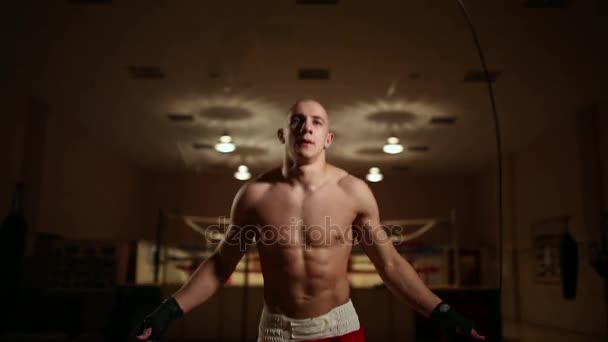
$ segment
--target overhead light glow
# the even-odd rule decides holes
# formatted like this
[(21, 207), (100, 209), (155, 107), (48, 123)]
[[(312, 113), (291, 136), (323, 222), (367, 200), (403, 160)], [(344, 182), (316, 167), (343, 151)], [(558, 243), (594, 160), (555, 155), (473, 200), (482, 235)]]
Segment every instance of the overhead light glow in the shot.
[(383, 175), (378, 167), (371, 167), (369, 170), (367, 176), (366, 174), (366, 179), (370, 182), (379, 182), (383, 180)]
[(236, 147), (235, 145), (232, 141), (232, 137), (226, 134), (224, 135), (223, 135), (219, 138), (219, 142), (215, 144), (215, 150), (222, 153), (229, 153), (235, 151)]
[(234, 177), (238, 180), (244, 181), (249, 179), (251, 178), (251, 174), (247, 166), (245, 165), (242, 165), (238, 166), (237, 170), (234, 174)]
[(387, 143), (383, 146), (383, 149), (384, 153), (391, 154), (396, 154), (401, 153), (404, 149), (403, 145), (400, 144), (398, 138), (392, 136), (387, 139)]

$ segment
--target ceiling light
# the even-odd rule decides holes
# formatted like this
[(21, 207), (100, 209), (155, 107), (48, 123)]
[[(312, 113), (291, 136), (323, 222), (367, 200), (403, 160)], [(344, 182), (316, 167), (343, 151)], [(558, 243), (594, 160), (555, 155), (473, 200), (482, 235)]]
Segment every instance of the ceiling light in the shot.
[(251, 174), (249, 171), (248, 167), (245, 165), (239, 165), (236, 172), (234, 173), (234, 177), (238, 180), (244, 181), (249, 179), (251, 178)]
[(402, 152), (404, 148), (399, 142), (399, 138), (391, 136), (387, 139), (387, 143), (383, 146), (383, 151), (388, 154), (397, 154)]
[(379, 182), (383, 180), (383, 175), (378, 167), (371, 167), (369, 170), (367, 176), (366, 174), (366, 179), (370, 182)]
[(236, 148), (235, 144), (232, 141), (232, 137), (227, 134), (223, 134), (219, 139), (219, 142), (215, 144), (215, 146), (214, 147), (216, 151), (223, 153), (228, 153), (233, 152)]

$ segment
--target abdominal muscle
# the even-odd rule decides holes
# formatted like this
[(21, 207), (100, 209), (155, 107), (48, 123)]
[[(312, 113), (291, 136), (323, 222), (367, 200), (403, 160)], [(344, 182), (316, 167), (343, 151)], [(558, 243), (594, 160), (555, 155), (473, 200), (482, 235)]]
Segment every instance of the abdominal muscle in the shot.
[(329, 245), (331, 246), (303, 246), (299, 245), (285, 246), (258, 246), (264, 279), (264, 296), (266, 307), (270, 312), (283, 314), (292, 318), (308, 318), (321, 315), (342, 304), (349, 301), (349, 283), (347, 273), (347, 267), (351, 249), (351, 245)]

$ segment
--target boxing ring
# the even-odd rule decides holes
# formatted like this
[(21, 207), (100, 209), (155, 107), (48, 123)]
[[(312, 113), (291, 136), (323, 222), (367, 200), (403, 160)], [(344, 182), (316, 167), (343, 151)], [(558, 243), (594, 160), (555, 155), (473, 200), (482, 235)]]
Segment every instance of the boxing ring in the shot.
[[(385, 220), (381, 222), (396, 249), (416, 270), (421, 278), (437, 294), (457, 302), (464, 296), (483, 298), (482, 303), (493, 303), (496, 299), (483, 291), (482, 286), (472, 286), (463, 282), (460, 258), (461, 246), (459, 236), (463, 223), (457, 221), (456, 210), (451, 210), (444, 215), (435, 217), (406, 218)], [(164, 245), (158, 250), (160, 271), (158, 286), (175, 288), (183, 284), (200, 263), (212, 253), (223, 238), (230, 225), (230, 218), (177, 214), (169, 214), (159, 219), (159, 233), (163, 231), (166, 224), (173, 228), (190, 229), (189, 235), (195, 237), (189, 241), (199, 240), (196, 235), (201, 236), (199, 248)], [(236, 305), (239, 309), (239, 328), (242, 336), (255, 334), (255, 326), (252, 322), (258, 318), (259, 314), (256, 310), (262, 305), (263, 280), (257, 248), (252, 243), (221, 292), (206, 308), (204, 312), (224, 318), (227, 313), (225, 307)], [(388, 292), (370, 260), (358, 244), (354, 243), (348, 266), (348, 274), (352, 296), (355, 302), (367, 308), (364, 312), (378, 310), (377, 314), (389, 314), (387, 322), (383, 323), (392, 331), (399, 331), (398, 317), (408, 316), (410, 321), (417, 326), (417, 332), (423, 333), (428, 330), (425, 326), (425, 320), (409, 313), (407, 307), (391, 300), (376, 309), (371, 309), (370, 304), (384, 297), (383, 293)], [(148, 263), (153, 260), (154, 245), (150, 244), (145, 248), (147, 252), (143, 255)], [(141, 284), (155, 283), (150, 276), (151, 268), (147, 267), (136, 272), (147, 274), (147, 280)], [(434, 235), (442, 237), (439, 242), (424, 242)], [(220, 320), (218, 325), (220, 332), (229, 330)]]
[[(455, 209), (443, 216), (385, 220), (381, 223), (399, 253), (412, 264), (426, 283), (431, 286), (457, 288), (462, 286), (459, 232)], [(158, 270), (162, 270), (159, 283), (182, 283), (201, 262), (212, 253), (223, 238), (230, 224), (230, 218), (223, 216), (216, 217), (173, 214), (159, 220), (159, 228), (168, 221), (185, 226), (202, 237), (202, 245), (198, 248), (178, 246), (161, 246), (161, 248), (147, 251), (147, 260), (155, 261), (158, 250)], [(355, 287), (370, 287), (380, 285), (382, 282), (370, 261), (358, 244), (354, 243), (351, 257), (348, 264), (351, 285)], [(262, 286), (263, 282), (257, 249), (253, 244), (238, 265), (228, 284), (235, 286)], [(148, 274), (148, 280), (138, 277), (142, 283), (149, 282), (149, 266), (137, 273)], [(431, 241), (425, 241), (429, 236)], [(150, 254), (154, 255), (151, 259)]]

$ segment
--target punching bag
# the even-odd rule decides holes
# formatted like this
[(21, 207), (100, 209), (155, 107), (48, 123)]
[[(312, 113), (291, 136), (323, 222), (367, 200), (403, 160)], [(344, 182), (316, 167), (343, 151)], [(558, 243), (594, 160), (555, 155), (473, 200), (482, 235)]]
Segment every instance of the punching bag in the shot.
[(0, 322), (0, 330), (4, 331), (6, 327), (10, 325), (10, 317), (5, 317), (5, 315), (10, 315), (18, 297), (19, 286), (21, 279), (21, 271), (26, 245), (27, 224), (22, 210), (23, 190), (23, 184), (18, 184), (12, 200), (12, 206), (9, 213), (2, 222), (0, 226), (0, 268), (3, 274), (0, 284), (0, 293), (3, 298), (2, 300), (3, 306)]
[(576, 242), (570, 233), (567, 231), (561, 236), (560, 247), (560, 262), (562, 282), (563, 295), (565, 299), (574, 299), (576, 296), (578, 272), (578, 247)]

